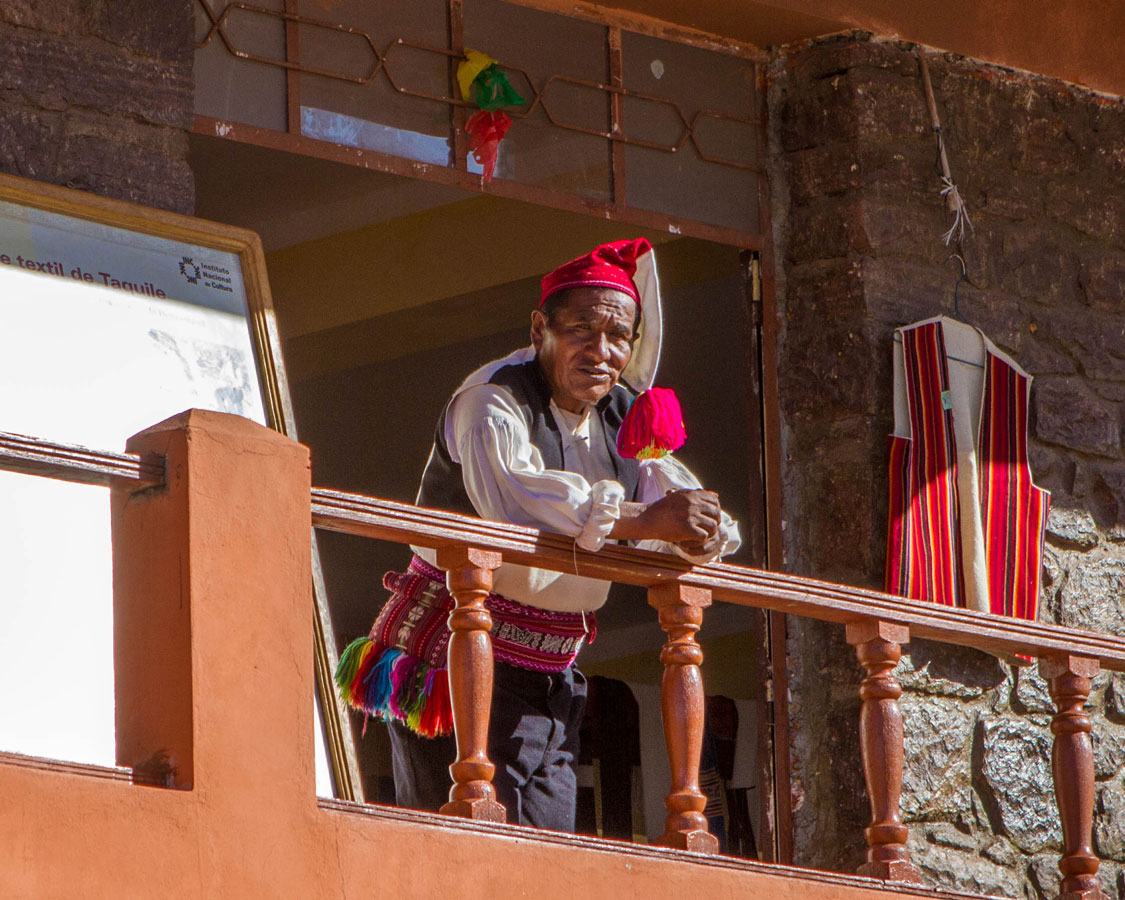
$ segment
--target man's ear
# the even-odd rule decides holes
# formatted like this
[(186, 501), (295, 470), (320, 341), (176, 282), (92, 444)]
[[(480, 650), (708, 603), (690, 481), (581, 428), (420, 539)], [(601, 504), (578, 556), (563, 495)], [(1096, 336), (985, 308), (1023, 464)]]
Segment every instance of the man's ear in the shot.
[(544, 339), (544, 334), (547, 327), (547, 319), (540, 309), (534, 309), (531, 315), (531, 342), (537, 353), (540, 350)]

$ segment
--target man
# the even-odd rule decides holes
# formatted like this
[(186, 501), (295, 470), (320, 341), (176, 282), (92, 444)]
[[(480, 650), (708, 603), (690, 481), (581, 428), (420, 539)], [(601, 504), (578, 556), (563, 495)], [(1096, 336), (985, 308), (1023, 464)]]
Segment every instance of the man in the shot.
[[(690, 472), (670, 456), (640, 461), (621, 457), (616, 438), (635, 392), (652, 386), (661, 340), (660, 298), (651, 244), (640, 239), (610, 243), (562, 266), (543, 279), (539, 309), (532, 311), (531, 346), (478, 369), (460, 386), (442, 412), (417, 503), (570, 535), (582, 549), (597, 551), (608, 540), (626, 541), (704, 562), (738, 549), (738, 526), (721, 510), (716, 494), (703, 490)], [(574, 827), (578, 733), (587, 685), (574, 663), (583, 642), (594, 634), (594, 611), (606, 601), (607, 582), (507, 564), (494, 573), (494, 593), (488, 598), (496, 663), (488, 753), (497, 770), (492, 783), (512, 822), (570, 832)], [(444, 657), (449, 635), (445, 621), (453, 604), (431, 550), (417, 548), (407, 573), (388, 573), (384, 583), (392, 592), (368, 638), (353, 643), (342, 656), (337, 680), (351, 705), (389, 721), (397, 799), (401, 806), (435, 810), (448, 798), (450, 765), (455, 759)]]

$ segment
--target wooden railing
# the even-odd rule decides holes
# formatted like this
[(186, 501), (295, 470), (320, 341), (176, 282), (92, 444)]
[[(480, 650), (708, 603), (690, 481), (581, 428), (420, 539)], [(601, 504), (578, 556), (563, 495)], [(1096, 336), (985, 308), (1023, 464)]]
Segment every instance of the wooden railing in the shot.
[[(449, 671), (458, 751), (450, 802), (443, 810), (453, 815), (490, 820), (504, 817), (491, 785), (492, 767), (486, 753), (491, 686), (490, 618), (482, 602), (491, 585), (492, 572), (504, 561), (644, 586), (668, 639), (660, 653), (664, 668), (662, 707), (672, 778), (663, 842), (672, 846), (713, 853), (718, 843), (707, 831), (698, 776), (702, 729), (702, 653), (696, 640), (706, 608), (715, 600), (841, 623), (866, 674), (861, 683), (860, 744), (872, 815), (865, 835), (869, 851), (860, 873), (890, 881), (919, 881), (918, 870), (910, 861), (899, 810), (903, 757), (900, 687), (892, 672), (911, 635), (994, 652), (1036, 656), (1058, 711), (1052, 720), (1054, 780), (1063, 833), (1061, 894), (1069, 898), (1096, 898), (1098, 861), (1091, 847), (1094, 774), (1090, 718), (1084, 711), (1092, 678), (1102, 668), (1125, 672), (1125, 639), (910, 601), (882, 593), (720, 563), (693, 567), (674, 557), (610, 545), (593, 554), (576, 548), (570, 538), (359, 495), (313, 488), (310, 500), (313, 526), (345, 533), (436, 548), (457, 605), (450, 619)], [(130, 485), (135, 489), (161, 483), (163, 463), (127, 454), (101, 453), (0, 433), (0, 468), (89, 483)]]

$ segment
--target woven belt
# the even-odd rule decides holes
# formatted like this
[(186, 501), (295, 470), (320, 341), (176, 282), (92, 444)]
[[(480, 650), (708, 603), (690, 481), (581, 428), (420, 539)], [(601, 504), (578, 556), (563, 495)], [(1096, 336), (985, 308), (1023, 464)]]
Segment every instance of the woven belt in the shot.
[[(358, 710), (383, 718), (393, 717), (427, 737), (452, 731), (446, 668), (446, 650), (451, 633), (446, 622), (455, 602), (445, 586), (445, 573), (415, 555), (405, 573), (387, 572), (383, 584), (392, 594), (376, 619), (368, 638), (354, 640), (342, 655), (335, 677), (343, 699)], [(597, 633), (594, 614), (567, 613), (538, 609), (491, 592), (484, 600), (493, 620), (491, 632), (494, 659), (511, 665), (541, 672), (561, 672), (573, 664), (587, 635), (591, 641)]]

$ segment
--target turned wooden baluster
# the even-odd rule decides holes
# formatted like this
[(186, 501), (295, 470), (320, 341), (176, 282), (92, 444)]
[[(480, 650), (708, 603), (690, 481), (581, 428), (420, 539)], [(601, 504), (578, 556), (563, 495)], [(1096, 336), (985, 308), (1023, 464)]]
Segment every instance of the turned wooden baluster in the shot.
[(657, 609), (661, 626), (669, 638), (662, 648), (660, 659), (665, 667), (662, 682), (662, 716), (671, 772), (671, 790), (665, 801), (668, 812), (664, 832), (658, 842), (664, 845), (704, 853), (718, 853), (718, 839), (707, 831), (707, 821), (703, 813), (707, 801), (699, 786), (699, 773), (705, 710), (705, 697), (700, 666), (703, 660), (702, 651), (694, 637), (702, 622), (702, 609), (711, 604), (711, 591), (672, 583), (648, 588), (648, 602)]
[(1062, 877), (1060, 884), (1060, 900), (1093, 900), (1102, 896), (1097, 874), (1100, 862), (1092, 849), (1092, 826), (1094, 798), (1094, 763), (1090, 733), (1093, 724), (1083, 708), (1089, 696), (1091, 680), (1099, 670), (1099, 660), (1066, 655), (1039, 660), (1040, 673), (1047, 682), (1058, 712), (1052, 719), (1051, 729), (1055, 736), (1052, 753), (1052, 764), (1055, 792), (1063, 833), (1063, 852), (1059, 864)]
[(492, 588), (492, 572), (501, 565), (501, 554), (461, 545), (440, 548), (437, 552), (437, 565), (447, 571), (447, 585), (457, 604), (449, 618), (448, 673), (458, 759), (449, 767), (453, 782), (449, 802), (440, 807), (442, 813), (471, 819), (501, 822), (506, 820), (506, 808), (496, 800), (495, 790), (491, 782), (495, 769), (487, 754), (489, 722), (493, 687), (493, 654), (490, 633), (492, 620), (483, 602)]
[(859, 690), (862, 703), (860, 715), (860, 744), (865, 778), (873, 818), (864, 833), (868, 846), (866, 863), (860, 867), (859, 874), (889, 881), (921, 883), (921, 873), (910, 861), (906, 845), (908, 830), (901, 821), (900, 808), (903, 762), (903, 722), (898, 700), (902, 692), (898, 682), (891, 673), (901, 656), (901, 645), (910, 639), (907, 627), (876, 620), (867, 620), (846, 625), (847, 642), (855, 646), (858, 659), (866, 673)]

